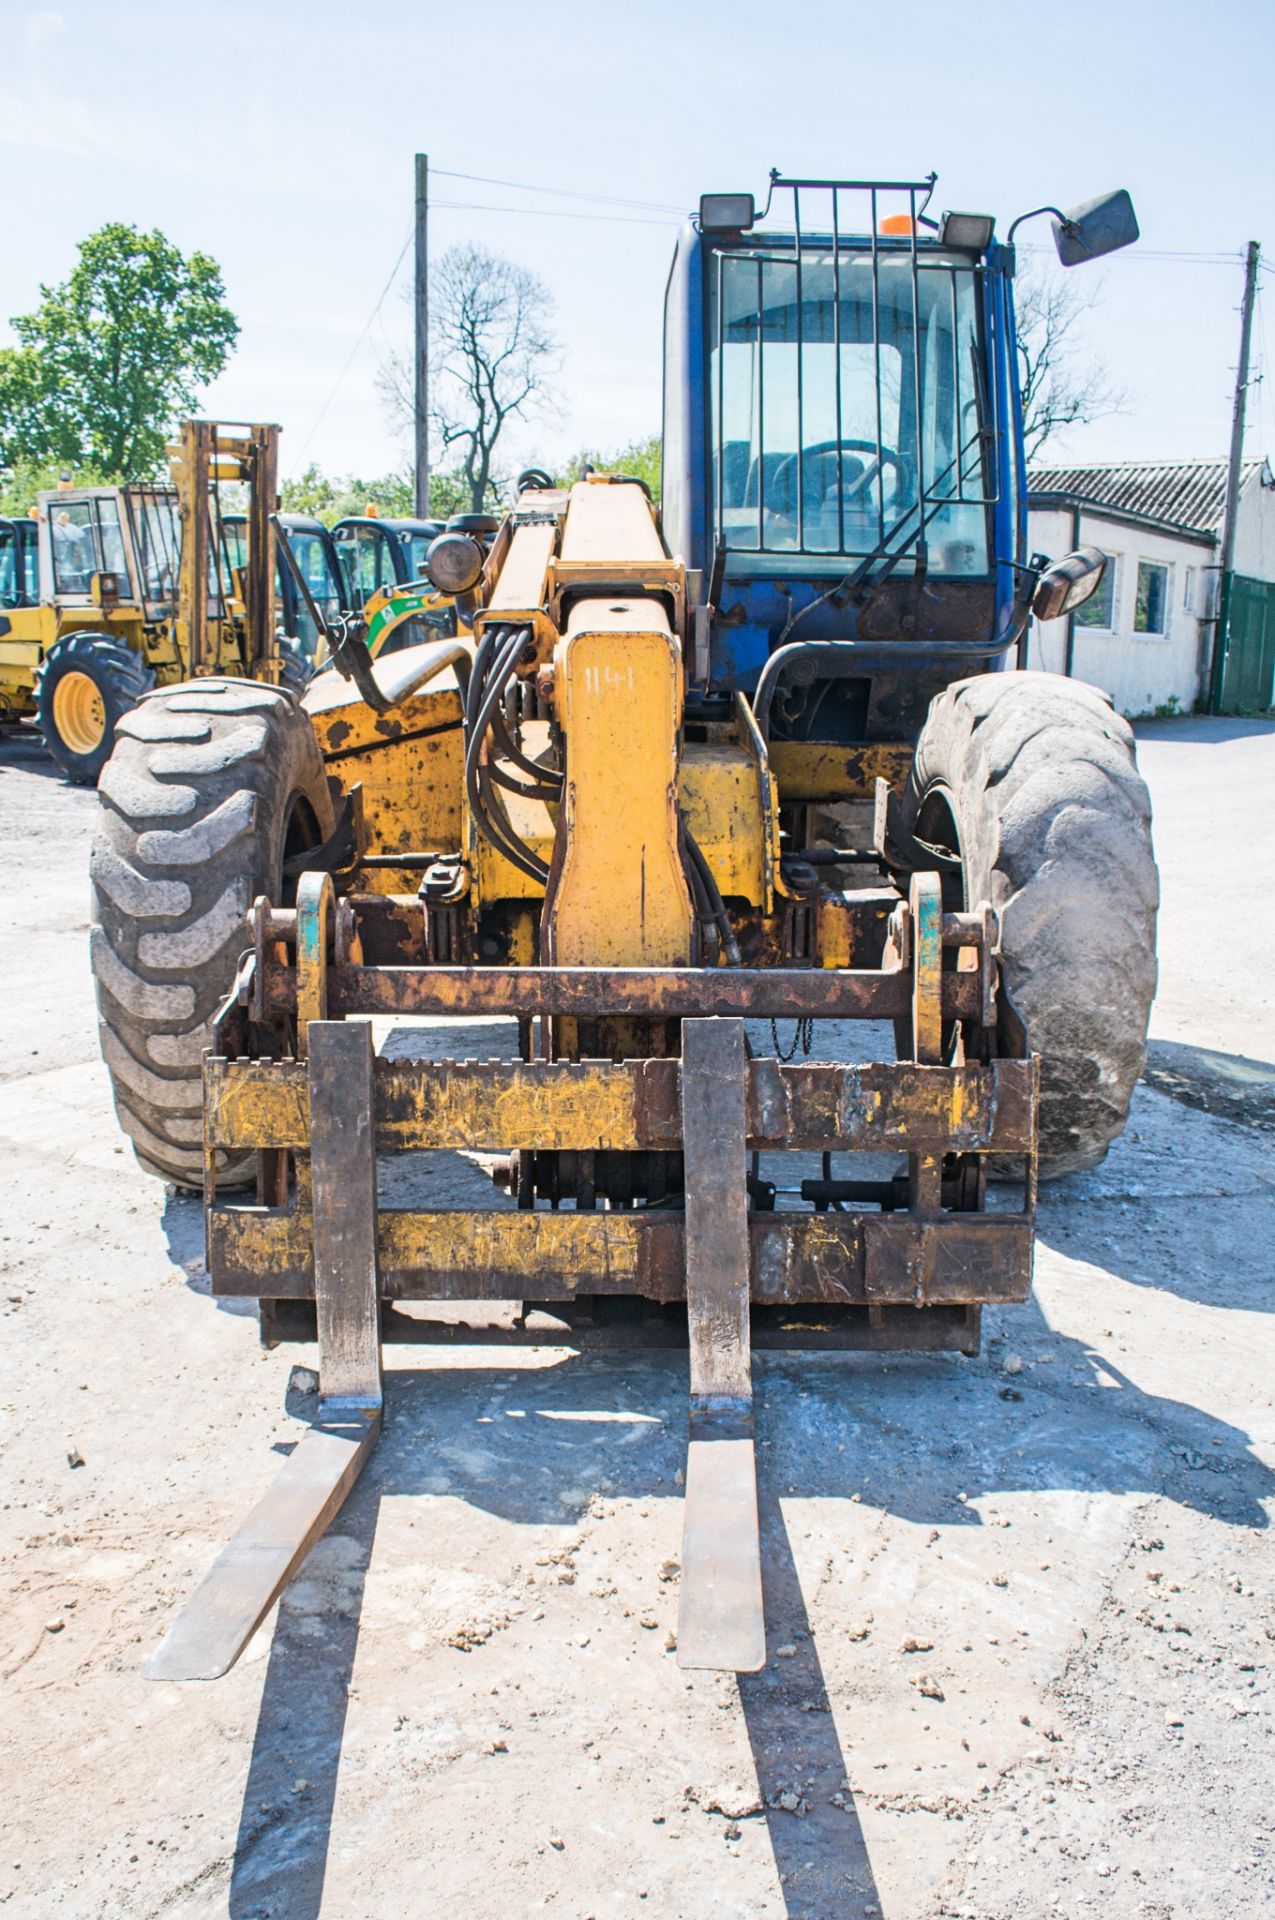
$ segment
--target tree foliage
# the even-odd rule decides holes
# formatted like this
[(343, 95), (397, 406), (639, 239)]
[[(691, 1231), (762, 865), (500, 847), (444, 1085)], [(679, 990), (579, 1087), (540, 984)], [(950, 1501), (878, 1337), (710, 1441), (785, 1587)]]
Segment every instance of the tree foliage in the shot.
[(54, 490), (64, 479), (77, 488), (108, 484), (110, 477), (94, 466), (70, 465), (56, 461), (38, 461), (20, 460), (0, 473), (0, 515), (7, 517), (25, 517), (35, 505), (39, 492)]
[[(547, 287), (528, 269), (472, 243), (450, 247), (430, 269), (430, 429), (432, 445), (440, 448), (465, 486), (464, 510), (484, 511), (501, 483), (496, 462), (497, 447), (510, 421), (535, 417), (551, 400), (550, 364), (558, 349), (549, 327), (553, 303)], [(400, 424), (415, 425), (415, 403), (411, 364), (402, 355), (394, 355), (382, 374), (381, 386), (393, 414)]]
[(64, 284), (40, 288), (40, 307), (12, 321), (20, 345), (0, 351), (0, 453), (7, 461), (52, 461), (92, 467), (112, 478), (143, 478), (162, 470), (166, 445), (180, 416), (192, 411), (198, 391), (222, 370), (238, 335), (238, 324), (226, 304), (221, 272), (211, 257), (196, 251), (186, 258), (163, 234), (112, 221), (80, 243), (78, 262)]
[(1124, 391), (1111, 383), (1104, 365), (1083, 345), (1082, 317), (1101, 302), (1101, 284), (1087, 287), (1029, 261), (1022, 254), (1014, 286), (1026, 457), (1029, 464), (1038, 461), (1049, 440), (1067, 427), (1083, 425), (1121, 410), (1127, 400)]
[[(282, 510), (313, 515), (329, 525), (344, 517), (365, 514), (370, 506), (379, 513), (394, 518), (415, 518), (413, 476), (410, 467), (367, 480), (351, 474), (343, 478), (324, 474), (313, 462), (297, 478), (281, 482)], [(470, 510), (470, 492), (464, 476), (457, 472), (444, 472), (431, 475), (431, 518), (445, 520), (453, 513)], [(496, 493), (493, 485), (487, 504), (496, 505)]]
[(325, 474), (312, 462), (296, 479), (282, 481), (281, 500), (284, 510), (312, 515), (330, 524), (344, 517), (366, 514), (370, 506), (375, 512), (392, 517), (412, 517), (414, 510), (414, 490), (410, 471), (395, 471), (370, 479), (352, 475), (341, 478)]
[(565, 464), (560, 477), (562, 485), (569, 485), (581, 478), (589, 467), (599, 472), (629, 475), (646, 483), (654, 501), (658, 506), (661, 496), (662, 460), (662, 438), (656, 434), (631, 442), (618, 450), (606, 453), (590, 448), (582, 449)]

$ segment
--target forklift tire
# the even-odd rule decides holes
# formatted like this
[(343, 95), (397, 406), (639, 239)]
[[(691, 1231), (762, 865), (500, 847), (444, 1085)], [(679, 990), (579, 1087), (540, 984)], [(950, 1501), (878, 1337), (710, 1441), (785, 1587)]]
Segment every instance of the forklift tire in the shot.
[(945, 905), (973, 907), (987, 899), (999, 913), (1002, 983), (1019, 1044), (1042, 1058), (1039, 1133), (1040, 1177), (1047, 1180), (1096, 1166), (1126, 1125), (1132, 1092), (1145, 1064), (1147, 1026), (1157, 978), (1155, 926), (1159, 895), (1148, 790), (1137, 770), (1132, 730), (1101, 691), (1081, 682), (1047, 673), (1007, 671), (956, 682), (934, 700), (924, 723), (902, 806), (903, 845), (918, 870), (929, 862), (944, 874)]
[(280, 634), (278, 641), (281, 667), (280, 684), (300, 696), (308, 685), (314, 673), (313, 663), (294, 639)]
[[(229, 990), (248, 939), (244, 920), (255, 897), (265, 894), (273, 904), (285, 904), (284, 860), (330, 837), (335, 819), (320, 749), (296, 698), (284, 689), (241, 679), (206, 678), (155, 691), (119, 722), (116, 748), (99, 781), (100, 816), (91, 859), (92, 898), (91, 957), (96, 986), (102, 1054), (111, 1076), (118, 1116), (143, 1168), (174, 1185), (198, 1188), (203, 1183), (201, 1055), (211, 1043), (212, 1019)], [(217, 1183), (229, 1187), (251, 1183), (256, 1156), (218, 1159)]]
[(119, 637), (104, 633), (80, 632), (62, 638), (50, 648), (35, 676), (34, 697), (37, 723), (48, 752), (72, 784), (94, 785), (112, 752), (119, 721), (155, 683), (155, 675), (141, 656)]

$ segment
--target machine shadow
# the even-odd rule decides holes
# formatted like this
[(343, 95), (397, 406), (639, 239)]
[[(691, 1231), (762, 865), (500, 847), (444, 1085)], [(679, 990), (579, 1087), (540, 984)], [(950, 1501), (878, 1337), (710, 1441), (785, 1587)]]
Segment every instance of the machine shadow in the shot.
[(307, 1570), (303, 1568), (280, 1602), (256, 1726), (235, 1845), (228, 1902), (229, 1920), (317, 1920), (322, 1904), (334, 1804), (352, 1673), (359, 1639), (363, 1588), (376, 1530), (379, 1498), (358, 1500), (358, 1491), (328, 1539), (329, 1546), (341, 1545), (337, 1603), (318, 1616), (307, 1603)]
[(1263, 1130), (1275, 1130), (1275, 1063), (1187, 1044), (1153, 1039), (1148, 1044), (1144, 1080), (1155, 1089), (1193, 1109)]
[(34, 727), (11, 724), (0, 729), (0, 776), (10, 770), (30, 773), (53, 780), (68, 788), (71, 784), (46, 749), (41, 737)]
[[(1269, 1240), (1275, 1233), (1275, 1183), (1266, 1128), (1275, 1127), (1275, 1068), (1267, 1068), (1266, 1097), (1271, 1103), (1270, 1121), (1175, 1096), (1166, 1085), (1140, 1084), (1135, 1090), (1128, 1128), (1099, 1167), (1040, 1186), (1036, 1233), (1039, 1244), (1125, 1282), (1216, 1309), (1268, 1313), (1275, 1307), (1269, 1280)], [(1248, 1233), (1239, 1245), (1234, 1226), (1236, 1205), (1270, 1215), (1270, 1234)], [(1167, 1221), (1194, 1201), (1190, 1235), (1167, 1234)], [(1215, 1061), (1233, 1060), (1236, 1071), (1264, 1064), (1217, 1054)], [(1018, 1187), (994, 1188), (1007, 1204), (1017, 1204)], [(1158, 1043), (1152, 1043), (1148, 1058), (1155, 1060)]]
[[(791, 1644), (795, 1653), (779, 1662), (772, 1658), (759, 1673), (738, 1676), (739, 1693), (759, 1788), (763, 1797), (768, 1835), (789, 1920), (858, 1920), (867, 1903), (876, 1911), (880, 1902), (861, 1825), (847, 1778), (846, 1764), (783, 1512), (767, 1476), (758, 1489), (769, 1645)], [(797, 1814), (773, 1802), (786, 1790), (799, 1796)], [(843, 1797), (840, 1808), (832, 1803), (834, 1793)]]
[[(1049, 1343), (1053, 1363), (1007, 1379), (996, 1367), (951, 1356), (760, 1354), (755, 1359), (764, 1573), (770, 1646), (791, 1642), (796, 1653), (740, 1680), (740, 1695), (762, 1797), (795, 1788), (810, 1804), (804, 1819), (777, 1805), (765, 1814), (789, 1916), (855, 1915), (874, 1894), (859, 1817), (829, 1803), (845, 1786), (845, 1764), (779, 1496), (873, 1504), (918, 1524), (981, 1526), (976, 1500), (985, 1493), (1066, 1491), (1159, 1494), (1235, 1527), (1265, 1528), (1275, 1476), (1250, 1450), (1246, 1433), (1192, 1406), (1143, 1393), (1103, 1354), (1052, 1333), (1033, 1303), (1014, 1312), (1014, 1344)], [(506, 1366), (469, 1346), (388, 1370), (386, 1432), (315, 1563), (304, 1568), (280, 1605), (249, 1765), (232, 1879), (231, 1920), (318, 1920), (362, 1595), (382, 1498), (448, 1496), (522, 1527), (579, 1525), (593, 1500), (679, 1499), (686, 1444), (686, 1357), (674, 1351), (600, 1355), (544, 1347), (530, 1365)]]

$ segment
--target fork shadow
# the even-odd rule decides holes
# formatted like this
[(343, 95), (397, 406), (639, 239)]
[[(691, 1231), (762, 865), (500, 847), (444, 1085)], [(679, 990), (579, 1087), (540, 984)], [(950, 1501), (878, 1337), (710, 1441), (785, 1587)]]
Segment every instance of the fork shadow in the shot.
[[(324, 1541), (324, 1560), (340, 1569), (337, 1581), (308, 1582), (305, 1566), (281, 1598), (269, 1653), (236, 1839), (228, 1910), (231, 1920), (318, 1920), (323, 1900), (334, 1805), (350, 1690), (359, 1644), (362, 1597), (383, 1499), (438, 1490), (440, 1460), (449, 1462), (450, 1492), (503, 1519), (558, 1528), (582, 1518), (593, 1494), (605, 1490), (608, 1502), (678, 1497), (677, 1470), (684, 1462), (685, 1357), (665, 1353), (638, 1356), (574, 1354), (534, 1372), (433, 1367), (390, 1370), (386, 1376), (386, 1427), (379, 1447)], [(844, 1783), (846, 1770), (783, 1515), (763, 1469), (759, 1491), (768, 1616), (773, 1636), (800, 1642), (802, 1656), (738, 1680), (760, 1797), (769, 1802), (794, 1778), (807, 1782), (813, 1813), (803, 1821), (767, 1805), (765, 1817), (777, 1870), (794, 1883), (784, 1889), (790, 1916), (857, 1915), (844, 1901), (848, 1874), (865, 1885), (864, 1899), (875, 1898), (865, 1842), (852, 1805), (834, 1814), (825, 1802)], [(636, 1412), (654, 1415), (639, 1448), (615, 1448), (613, 1423)], [(336, 1588), (336, 1611), (320, 1614), (311, 1586)], [(513, 1398), (522, 1403), (518, 1417), (492, 1422), (492, 1408)], [(556, 1417), (584, 1409), (605, 1416), (590, 1423)], [(579, 1489), (579, 1506), (564, 1509), (562, 1487)], [(481, 1433), (485, 1464), (476, 1459), (472, 1435)], [(315, 1402), (289, 1395), (289, 1410)]]
[[(1049, 1331), (1036, 1307), (1016, 1310), (1015, 1338), (1031, 1339), (1031, 1315), (1060, 1361), (1008, 1388), (1001, 1373), (947, 1356), (758, 1355), (756, 1367), (763, 1558), (769, 1635), (795, 1644), (796, 1654), (738, 1682), (744, 1720), (763, 1802), (795, 1784), (810, 1803), (805, 1818), (766, 1806), (769, 1839), (788, 1920), (856, 1919), (877, 1896), (863, 1828), (846, 1783), (846, 1764), (780, 1501), (781, 1494), (875, 1504), (899, 1517), (957, 1526), (982, 1524), (971, 1500), (977, 1492), (1050, 1488), (1160, 1493), (1236, 1527), (1264, 1527), (1275, 1477), (1249, 1448), (1247, 1435), (1195, 1407), (1144, 1393), (1103, 1355)], [(685, 1358), (677, 1353), (571, 1353), (529, 1369), (419, 1362), (386, 1373), (386, 1434), (324, 1544), (325, 1565), (337, 1564), (336, 1607), (323, 1608), (324, 1579), (302, 1572), (280, 1602), (246, 1782), (230, 1891), (231, 1920), (318, 1920), (363, 1595), (382, 1498), (440, 1492), (440, 1462), (448, 1495), (517, 1526), (561, 1526), (582, 1520), (590, 1500), (676, 1499), (685, 1452)], [(1061, 1377), (1069, 1360), (1108, 1390), (1079, 1393)], [(616, 1446), (614, 1422), (645, 1416), (638, 1445)], [(854, 1444), (839, 1452), (833, 1436), (853, 1430)], [(971, 1505), (956, 1505), (957, 1487), (969, 1491)], [(572, 1508), (563, 1505), (563, 1488), (577, 1490)]]

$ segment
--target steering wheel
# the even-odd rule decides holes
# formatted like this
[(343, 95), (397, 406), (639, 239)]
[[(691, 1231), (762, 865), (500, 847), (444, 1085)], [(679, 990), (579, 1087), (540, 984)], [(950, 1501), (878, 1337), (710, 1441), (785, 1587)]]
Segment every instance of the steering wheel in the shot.
[[(885, 447), (878, 448), (877, 443), (858, 439), (843, 439), (820, 442), (803, 448), (800, 455), (804, 480), (806, 462), (816, 459), (827, 459), (844, 452), (869, 454), (871, 458), (866, 461), (854, 461), (858, 472), (846, 473), (846, 488), (850, 498), (863, 491), (875, 480), (883, 465), (888, 465), (893, 469), (897, 483), (902, 476), (903, 466), (899, 454)], [(791, 477), (799, 456), (794, 452), (780, 462), (771, 479), (771, 489), (774, 495), (788, 494), (791, 486)]]

